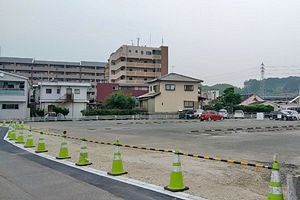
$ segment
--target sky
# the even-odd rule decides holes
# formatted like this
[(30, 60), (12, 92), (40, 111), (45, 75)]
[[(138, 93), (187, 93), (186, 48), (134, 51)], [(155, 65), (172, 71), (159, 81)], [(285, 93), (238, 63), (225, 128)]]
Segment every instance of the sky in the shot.
[(140, 44), (149, 46), (151, 37), (151, 46), (160, 46), (163, 38), (163, 44), (169, 46), (169, 71), (175, 72), (204, 80), (204, 84), (229, 83), (241, 87), (246, 79), (260, 79), (260, 65), (263, 61), (266, 69), (264, 77), (300, 76), (300, 0), (156, 0), (35, 0), (0, 0), (0, 36), (1, 56), (29, 57), (39, 59), (69, 61), (87, 60), (92, 61), (107, 61), (110, 54), (123, 44), (131, 44), (132, 39), (135, 44), (138, 36), (140, 40)]

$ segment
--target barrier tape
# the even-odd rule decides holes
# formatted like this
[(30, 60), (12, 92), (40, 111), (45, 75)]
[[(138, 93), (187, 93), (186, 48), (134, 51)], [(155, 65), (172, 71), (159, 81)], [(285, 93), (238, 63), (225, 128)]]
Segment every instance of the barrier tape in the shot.
[[(247, 161), (239, 161), (227, 159), (225, 159), (218, 157), (214, 157), (199, 155), (194, 153), (182, 152), (177, 153), (180, 155), (197, 158), (201, 159), (217, 161), (224, 162), (232, 164), (242, 165), (245, 166), (249, 166), (259, 168), (272, 169), (272, 166), (264, 165), (260, 163), (251, 163)], [(175, 150), (167, 149), (156, 148), (146, 147), (142, 147), (134, 145), (120, 144), (116, 144), (109, 142), (98, 141), (90, 140), (86, 140), (87, 142), (99, 144), (108, 145), (114, 145), (122, 147), (137, 149), (152, 151), (159, 152), (171, 153), (175, 153)], [(59, 137), (63, 137), (63, 135), (58, 134), (44, 133), (42, 134)], [(81, 138), (69, 136), (66, 136), (66, 138), (77, 140), (81, 140)]]

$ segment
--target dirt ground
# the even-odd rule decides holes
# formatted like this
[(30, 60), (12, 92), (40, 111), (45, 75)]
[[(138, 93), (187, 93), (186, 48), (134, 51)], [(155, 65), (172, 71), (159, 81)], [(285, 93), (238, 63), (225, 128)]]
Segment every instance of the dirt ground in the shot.
[[(267, 169), (260, 169), (251, 167), (243, 166), (220, 162), (181, 156), (185, 185), (191, 189), (185, 192), (208, 199), (227, 200), (261, 200), (265, 199), (268, 192), (268, 185), (271, 171)], [(168, 185), (169, 175), (172, 169), (173, 154), (168, 153), (152, 152), (144, 150), (132, 149), (122, 147), (121, 152), (125, 170), (129, 172), (126, 176), (127, 177), (162, 186)], [(113, 157), (114, 146), (96, 144), (88, 142), (89, 157), (92, 163), (91, 167), (105, 171), (110, 171)], [(57, 156), (62, 138), (48, 135), (44, 135), (49, 155)], [(76, 140), (68, 139), (68, 144), (72, 162), (77, 162), (79, 155), (80, 145), (80, 141)], [(37, 142), (39, 135), (40, 128), (33, 132), (35, 142)]]

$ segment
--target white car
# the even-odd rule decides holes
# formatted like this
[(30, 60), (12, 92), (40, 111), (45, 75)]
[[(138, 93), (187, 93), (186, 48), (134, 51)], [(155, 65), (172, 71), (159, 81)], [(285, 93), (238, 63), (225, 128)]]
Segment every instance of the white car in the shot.
[(237, 119), (244, 119), (245, 116), (243, 111), (241, 110), (236, 110), (234, 114), (234, 118)]
[(228, 116), (228, 113), (226, 109), (220, 109), (219, 112), (219, 114), (223, 116), (223, 118), (226, 118), (227, 120)]
[(296, 118), (294, 119), (300, 120), (300, 115), (297, 111), (293, 110), (282, 110), (287, 112), (292, 116)]

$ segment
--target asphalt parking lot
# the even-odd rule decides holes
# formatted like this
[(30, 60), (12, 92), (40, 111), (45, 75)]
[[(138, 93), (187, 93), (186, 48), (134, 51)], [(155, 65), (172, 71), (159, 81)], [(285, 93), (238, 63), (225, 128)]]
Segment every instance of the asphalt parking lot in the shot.
[[(33, 122), (28, 124), (34, 127), (52, 132), (60, 133), (64, 130), (67, 130), (69, 135), (78, 136), (100, 141), (113, 141), (117, 137), (125, 144), (137, 145), (149, 147), (179, 149), (185, 151), (212, 156), (218, 156), (229, 159), (243, 160), (243, 159), (262, 162), (270, 162), (274, 153), (279, 153), (279, 158), (281, 162), (294, 165), (300, 165), (300, 127), (296, 128), (287, 128), (290, 126), (296, 127), (300, 125), (300, 121), (278, 121), (266, 120), (262, 121), (243, 119), (245, 120), (231, 120), (204, 122), (200, 122), (197, 120), (186, 121), (180, 120), (143, 120), (135, 121), (131, 120), (105, 121), (43, 122)], [(266, 129), (274, 127), (276, 128), (270, 129)], [(208, 131), (210, 130), (218, 130), (216, 131)]]

